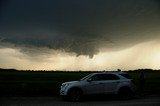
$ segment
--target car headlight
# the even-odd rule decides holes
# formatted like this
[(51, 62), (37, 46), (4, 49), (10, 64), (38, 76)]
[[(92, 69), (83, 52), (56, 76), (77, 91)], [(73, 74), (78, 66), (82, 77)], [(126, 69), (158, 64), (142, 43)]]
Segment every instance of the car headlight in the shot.
[(62, 84), (61, 88), (66, 89), (67, 88), (69, 84), (67, 83), (63, 83), (65, 84)]

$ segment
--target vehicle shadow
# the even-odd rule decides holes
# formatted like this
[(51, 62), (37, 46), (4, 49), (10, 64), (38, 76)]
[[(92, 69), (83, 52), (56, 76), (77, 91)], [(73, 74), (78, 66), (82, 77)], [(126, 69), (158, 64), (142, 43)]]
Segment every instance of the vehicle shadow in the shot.
[(118, 95), (109, 94), (107, 95), (91, 95), (83, 96), (81, 99), (81, 101), (85, 102), (94, 101), (119, 101), (130, 100), (139, 99), (135, 96), (129, 99), (123, 99), (118, 96)]

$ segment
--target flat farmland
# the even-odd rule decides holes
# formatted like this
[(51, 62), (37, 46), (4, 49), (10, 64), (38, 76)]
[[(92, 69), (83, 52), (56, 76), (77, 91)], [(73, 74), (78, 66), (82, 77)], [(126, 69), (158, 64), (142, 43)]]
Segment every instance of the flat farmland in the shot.
[[(78, 80), (87, 75), (94, 72), (82, 72), (84, 71), (78, 72), (53, 72), (37, 71), (39, 72), (33, 71), (30, 72), (26, 71), (17, 71), (15, 72), (0, 72), (0, 94), (2, 97), (5, 96), (58, 96), (59, 94), (59, 90), (61, 83), (68, 81), (77, 80)], [(146, 82), (145, 85), (145, 89), (144, 93), (147, 94), (153, 94), (160, 95), (160, 72), (158, 71), (155, 71), (151, 72), (145, 72), (145, 78)], [(138, 89), (138, 84), (139, 72), (128, 72), (130, 76), (134, 79), (137, 86)]]

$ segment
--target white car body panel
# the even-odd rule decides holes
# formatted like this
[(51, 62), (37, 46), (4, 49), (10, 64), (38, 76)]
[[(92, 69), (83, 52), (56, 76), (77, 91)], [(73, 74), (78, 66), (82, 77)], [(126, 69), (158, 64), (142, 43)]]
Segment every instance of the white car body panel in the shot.
[[(109, 73), (94, 73), (88, 76), (84, 79), (79, 81), (75, 81), (67, 82), (63, 83), (60, 90), (60, 95), (67, 96), (68, 93), (71, 88), (78, 88), (82, 90), (83, 91), (83, 95), (92, 94), (117, 94), (118, 92), (121, 87), (127, 87), (131, 89), (132, 90), (134, 90), (134, 85), (132, 83), (131, 79), (128, 79), (120, 75), (120, 73), (113, 73), (107, 72)], [(97, 75), (99, 74), (113, 74), (119, 77), (119, 79), (115, 80), (106, 80), (92, 81), (88, 81), (92, 76)]]

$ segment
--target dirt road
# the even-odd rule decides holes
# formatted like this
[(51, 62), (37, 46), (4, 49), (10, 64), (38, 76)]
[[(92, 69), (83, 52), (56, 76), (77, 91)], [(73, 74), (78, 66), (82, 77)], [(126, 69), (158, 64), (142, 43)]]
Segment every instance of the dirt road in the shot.
[(151, 96), (149, 97), (137, 98), (135, 99), (122, 101), (122, 100), (92, 100), (88, 100), (80, 102), (70, 102), (64, 101), (59, 97), (4, 97), (0, 98), (0, 106), (160, 106), (160, 97), (155, 96)]

